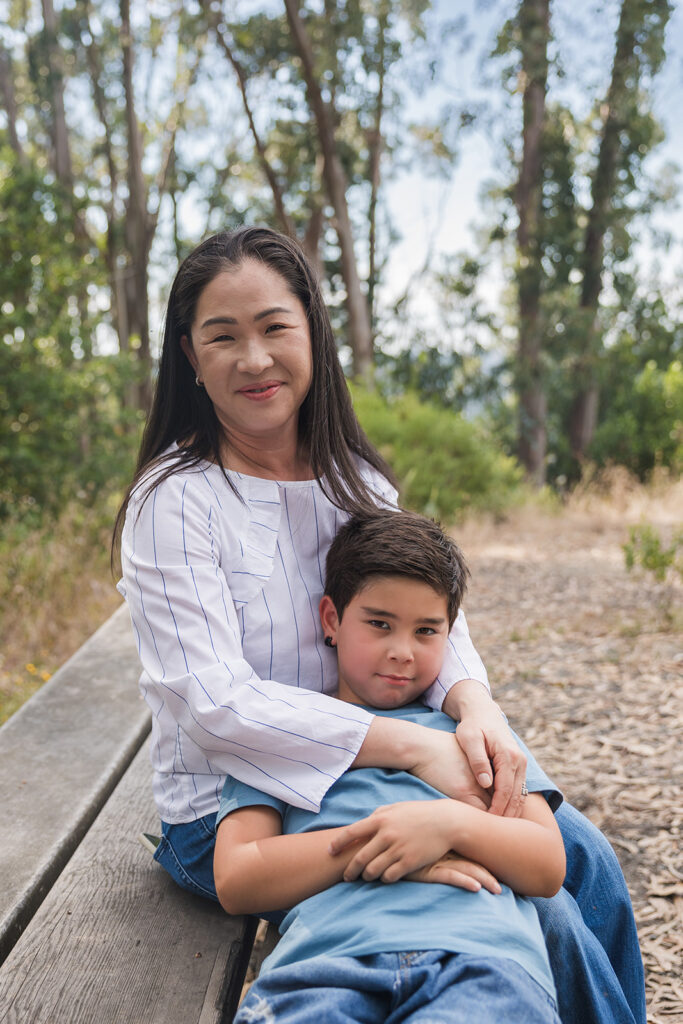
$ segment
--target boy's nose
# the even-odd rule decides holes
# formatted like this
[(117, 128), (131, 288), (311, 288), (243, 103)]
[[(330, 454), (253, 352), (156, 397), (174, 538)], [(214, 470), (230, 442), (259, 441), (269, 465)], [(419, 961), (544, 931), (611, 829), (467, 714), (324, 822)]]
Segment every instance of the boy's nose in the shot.
[(388, 655), (393, 659), (404, 663), (408, 663), (414, 660), (412, 645), (406, 641), (394, 640)]

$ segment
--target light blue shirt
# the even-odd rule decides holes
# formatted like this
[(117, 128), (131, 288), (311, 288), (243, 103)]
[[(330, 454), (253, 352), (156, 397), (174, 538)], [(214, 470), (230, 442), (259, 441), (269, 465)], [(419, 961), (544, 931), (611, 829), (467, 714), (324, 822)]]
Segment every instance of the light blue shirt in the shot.
[[(530, 900), (517, 895), (506, 885), (497, 896), (483, 889), (476, 893), (445, 885), (401, 881), (392, 885), (361, 881), (338, 884), (299, 903), (285, 917), (280, 927), (282, 938), (271, 955), (264, 961), (262, 972), (318, 956), (360, 956), (376, 953), (434, 949), (514, 959), (555, 999), (555, 990), (545, 944), (535, 908)], [(283, 833), (290, 834), (342, 826), (368, 815), (379, 806), (409, 800), (443, 799), (443, 795), (418, 778), (402, 771), (369, 768), (349, 771), (333, 784), (324, 798), (318, 815), (296, 808), (231, 778), (226, 781), (217, 821), (239, 807), (262, 805), (272, 806), (281, 814)], [(399, 718), (444, 731), (453, 731), (456, 725), (448, 716), (416, 703), (403, 708), (374, 713)], [(528, 757), (527, 785), (530, 792), (542, 792), (555, 810), (563, 797), (519, 740)]]

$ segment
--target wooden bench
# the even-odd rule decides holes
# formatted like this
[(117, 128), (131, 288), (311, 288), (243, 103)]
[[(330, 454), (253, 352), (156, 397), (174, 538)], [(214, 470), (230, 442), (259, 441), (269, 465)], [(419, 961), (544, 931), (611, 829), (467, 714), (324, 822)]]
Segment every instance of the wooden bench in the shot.
[(140, 831), (158, 832), (158, 821), (151, 797), (151, 771), (145, 739), (150, 729), (148, 711), (137, 690), (139, 665), (126, 608), (120, 609), (0, 731), (0, 803), (3, 823), (0, 834), (0, 1021), (21, 1024), (156, 1024), (216, 1024), (231, 1021), (238, 1003), (257, 924), (253, 918), (229, 917), (218, 906), (179, 889), (136, 840)]

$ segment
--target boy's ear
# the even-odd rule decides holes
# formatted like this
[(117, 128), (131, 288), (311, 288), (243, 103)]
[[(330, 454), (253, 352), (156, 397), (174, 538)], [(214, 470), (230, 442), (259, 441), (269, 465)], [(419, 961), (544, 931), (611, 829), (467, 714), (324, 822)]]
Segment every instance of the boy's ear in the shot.
[(319, 606), (319, 613), (324, 635), (331, 637), (333, 641), (336, 640), (336, 633), (339, 626), (339, 618), (334, 604), (332, 600), (328, 595), (324, 595), (321, 600)]
[(186, 335), (182, 335), (180, 341), (182, 350), (192, 366), (192, 367), (196, 374), (198, 371), (198, 365), (195, 353), (190, 338)]

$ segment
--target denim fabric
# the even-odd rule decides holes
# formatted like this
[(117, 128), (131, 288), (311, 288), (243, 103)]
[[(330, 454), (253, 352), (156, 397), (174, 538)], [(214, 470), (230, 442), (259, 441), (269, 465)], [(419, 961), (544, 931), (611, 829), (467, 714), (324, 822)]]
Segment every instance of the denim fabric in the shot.
[[(196, 895), (218, 902), (213, 873), (213, 860), (216, 835), (216, 812), (191, 822), (174, 825), (161, 822), (162, 834), (160, 843), (153, 858), (164, 867), (178, 885)], [(281, 910), (259, 915), (270, 922), (279, 925), (285, 915)]]
[(546, 941), (558, 995), (558, 1007), (563, 1024), (646, 1024), (644, 974), (636, 927), (629, 895), (619, 863), (610, 845), (600, 831), (573, 807), (565, 802), (555, 814), (563, 836), (567, 857), (567, 873), (563, 889), (552, 899), (534, 899)]
[[(617, 858), (604, 836), (579, 812), (565, 802), (555, 814), (567, 851), (567, 874), (564, 886), (553, 899), (534, 899), (545, 937), (558, 995), (558, 1005), (562, 1024), (646, 1024), (644, 973), (631, 902)], [(215, 817), (213, 813), (195, 822), (172, 826), (162, 823), (163, 836), (155, 857), (180, 885), (192, 892), (216, 900), (213, 876), (213, 850), (215, 839)], [(275, 914), (271, 916), (276, 923), (283, 915)]]
[(553, 1000), (518, 964), (502, 958), (486, 958), (440, 951), (383, 953), (360, 957), (318, 957), (275, 969), (258, 979), (251, 988), (235, 1019), (234, 1024), (367, 1024), (452, 1024), (459, 1022), (494, 1024), (517, 1022), (528, 1024), (560, 1024)]
[(154, 857), (181, 887), (193, 893), (218, 902), (214, 881), (213, 868), (213, 857), (216, 837), (215, 812), (192, 822), (174, 825), (162, 822), (162, 837)]

